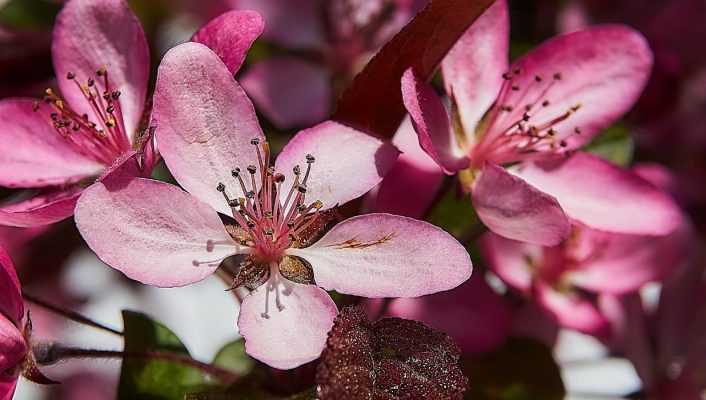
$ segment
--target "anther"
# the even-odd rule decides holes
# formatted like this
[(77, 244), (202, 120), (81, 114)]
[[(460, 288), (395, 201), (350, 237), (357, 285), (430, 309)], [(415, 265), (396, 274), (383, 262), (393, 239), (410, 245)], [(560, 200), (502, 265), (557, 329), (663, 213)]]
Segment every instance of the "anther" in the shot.
[(517, 85), (513, 85), (511, 88), (511, 90), (515, 91), (519, 91), (520, 89), (521, 88)]
[(107, 70), (105, 66), (101, 66), (96, 72), (97, 75), (103, 77), (101, 76), (105, 76), (107, 74)]
[(577, 134), (581, 134), (582, 132), (580, 128), (579, 127), (575, 127), (574, 130), (575, 133)]
[(253, 191), (249, 191), (245, 193), (246, 198), (251, 199), (253, 199), (255, 196), (255, 192)]
[(250, 143), (252, 144), (250, 145), (259, 145), (260, 141), (259, 138), (253, 138)]
[(89, 78), (87, 82), (87, 86), (89, 87), (93, 87), (95, 83), (95, 81), (91, 78)]
[(562, 74), (559, 72), (558, 72), (553, 75), (553, 79), (558, 81), (562, 79)]
[(506, 72), (502, 74), (502, 78), (506, 80), (508, 80), (512, 79), (512, 77), (510, 73), (508, 72)]
[(565, 148), (566, 146), (567, 148), (568, 144), (566, 140), (561, 140), (560, 142), (560, 146)]
[(222, 192), (226, 191), (225, 190), (225, 185), (223, 183), (219, 183), (217, 186), (217, 191)]
[(229, 207), (234, 208), (238, 206), (239, 204), (238, 200), (236, 199), (232, 199), (228, 201), (228, 203)]
[(537, 75), (536, 74), (535, 78), (534, 78), (536, 82), (540, 82), (544, 79), (541, 76)]
[(118, 100), (121, 95), (121, 92), (118, 90), (116, 90), (111, 93), (112, 100)]
[(555, 136), (557, 132), (556, 131), (555, 129), (551, 128), (548, 131), (548, 135), (553, 137), (554, 136)]
[(240, 168), (236, 168), (231, 171), (232, 176), (237, 178), (239, 175), (241, 171)]
[(315, 162), (315, 158), (314, 156), (310, 154), (306, 154), (305, 158), (307, 163), (310, 164)]
[(299, 174), (300, 176), (301, 170), (301, 169), (299, 165), (295, 165), (293, 168), (293, 173), (298, 176)]
[(313, 204), (312, 202), (312, 207), (318, 210), (322, 208), (323, 207), (323, 203), (319, 200), (316, 200)]
[(252, 165), (249, 165), (247, 168), (248, 172), (253, 175), (255, 174), (257, 170), (256, 166)]
[(542, 103), (542, 106), (545, 107), (549, 106), (550, 102), (548, 100), (544, 100)]
[(275, 173), (274, 176), (274, 182), (277, 183), (281, 183), (285, 181), (285, 177), (283, 174), (279, 173)]
[(66, 77), (68, 80), (72, 80), (75, 79), (75, 74), (72, 72), (68, 72), (66, 76)]
[(526, 122), (530, 120), (530, 115), (528, 113), (524, 113), (522, 117), (522, 119)]

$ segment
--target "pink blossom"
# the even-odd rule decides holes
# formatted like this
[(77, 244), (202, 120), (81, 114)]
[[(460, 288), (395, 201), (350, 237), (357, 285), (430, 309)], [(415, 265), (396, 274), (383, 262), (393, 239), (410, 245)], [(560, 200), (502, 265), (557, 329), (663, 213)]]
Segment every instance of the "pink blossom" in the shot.
[(4, 249), (0, 248), (0, 292), (2, 296), (0, 300), (0, 400), (10, 400), (13, 396), (22, 364), (28, 351), (28, 346), (23, 333), (24, 329), (24, 308), (19, 281), (12, 262)]
[(575, 224), (569, 239), (555, 247), (545, 247), (511, 240), (492, 233), (487, 234), (481, 241), (482, 250), (490, 268), (511, 288), (533, 299), (542, 308), (555, 317), (560, 325), (586, 333), (606, 338), (611, 334), (609, 321), (596, 300), (602, 295), (621, 295), (637, 292), (645, 283), (662, 280), (679, 266), (688, 248), (689, 229), (681, 228), (670, 235), (659, 237), (610, 233)]
[(342, 0), (230, 0), (233, 7), (244, 10), (254, 10), (263, 16), (265, 23), (263, 38), (285, 49), (296, 51), (293, 55), (284, 55), (257, 62), (244, 72), (241, 79), (243, 87), (266, 117), (279, 128), (310, 125), (324, 120), (330, 112), (332, 103), (341, 84), (351, 80), (378, 48), (402, 28), (405, 24), (425, 2), (417, 0), (397, 0), (393, 1), (373, 0), (356, 1)]
[(679, 223), (679, 211), (670, 198), (636, 176), (594, 156), (575, 152), (631, 108), (646, 83), (652, 62), (652, 55), (643, 37), (625, 26), (608, 25), (555, 37), (509, 65), (507, 58), (509, 28), (506, 1), (498, 1), (467, 31), (441, 64), (446, 90), (452, 104), (452, 117), (432, 87), (417, 78), (411, 69), (402, 78), (403, 101), (413, 120), (421, 148), (449, 175), (458, 174), (463, 187), (470, 192), (475, 209), (481, 219), (492, 231), (507, 238), (545, 245), (554, 245), (565, 239), (571, 230), (571, 221), (577, 221), (591, 228), (620, 233), (661, 235), (673, 231)]
[[(48, 88), (42, 101), (25, 98), (11, 98), (0, 101), (0, 186), (29, 189), (14, 202), (0, 207), (0, 224), (14, 226), (34, 226), (52, 223), (71, 216), (76, 202), (85, 187), (127, 161), (139, 160), (130, 173), (149, 175), (154, 159), (148, 136), (140, 136), (149, 75), (149, 50), (141, 25), (123, 0), (69, 0), (58, 15), (53, 33), (52, 56), (61, 94)], [(144, 152), (143, 158), (134, 155)]]
[(329, 221), (330, 209), (363, 195), (378, 183), (399, 154), (392, 145), (331, 121), (300, 132), (283, 148), (274, 165), (270, 165), (270, 152), (250, 101), (218, 56), (200, 43), (188, 43), (175, 47), (166, 54), (158, 71), (153, 114), (161, 154), (174, 177), (187, 192), (175, 186), (143, 178), (112, 178), (90, 187), (78, 202), (75, 222), (87, 243), (103, 261), (137, 281), (166, 288), (194, 283), (214, 273), (223, 259), (239, 254), (241, 262), (234, 285), (252, 290), (242, 303), (238, 325), (250, 355), (276, 368), (292, 368), (319, 357), (337, 309), (324, 289), (365, 297), (399, 297), (418, 296), (454, 288), (470, 277), (471, 261), (464, 248), (451, 235), (425, 222), (388, 214), (368, 214), (344, 220), (319, 238), (318, 234)]

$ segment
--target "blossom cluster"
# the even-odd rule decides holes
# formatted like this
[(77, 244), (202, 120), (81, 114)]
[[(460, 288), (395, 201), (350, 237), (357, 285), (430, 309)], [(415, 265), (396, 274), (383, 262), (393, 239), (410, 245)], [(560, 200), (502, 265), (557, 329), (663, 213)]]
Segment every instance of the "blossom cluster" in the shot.
[[(185, 0), (171, 6), (194, 19), (210, 19), (170, 44), (161, 46), (125, 0), (66, 0), (58, 8), (50, 33), (31, 37), (53, 62), (53, 75), (0, 92), (0, 182), (0, 204), (0, 400), (13, 399), (20, 376), (39, 384), (54, 384), (52, 364), (71, 358), (122, 358), (118, 398), (182, 398), (205, 389), (163, 365), (175, 364), (198, 369), (224, 398), (237, 398), (253, 388), (273, 395), (314, 387), (310, 398), (461, 398), (493, 392), (488, 361), (520, 346), (530, 358), (535, 345), (548, 353), (566, 332), (577, 332), (630, 362), (640, 379), (639, 394), (645, 398), (693, 399), (705, 389), (702, 256), (698, 250), (701, 210), (693, 190), (685, 197), (683, 176), (645, 156), (631, 165), (630, 156), (653, 151), (666, 122), (644, 123), (648, 100), (666, 67), (664, 41), (650, 30), (603, 20), (587, 1), (572, 1), (557, 17), (560, 32), (518, 56), (511, 40), (511, 1), (476, 0), (477, 18), (459, 1), (370, 0), (208, 1), (196, 7)], [(64, 308), (78, 304), (58, 279), (73, 248), (87, 249), (138, 293), (146, 287), (179, 288), (210, 280), (222, 280), (223, 302), (233, 309), (244, 359), (262, 372), (247, 373), (200, 361), (156, 342), (136, 352), (129, 318), (125, 318), (123, 352), (62, 345), (46, 321), (33, 327), (33, 320), (52, 320), (41, 307), (87, 325), (103, 326)], [(335, 98), (359, 89), (369, 58), (400, 72), (393, 81), (379, 81), (379, 96), (392, 96), (406, 115), (394, 136), (333, 114)], [(462, 34), (446, 44), (443, 58), (428, 61), (425, 47), (403, 42), (420, 63), (407, 65), (386, 46), (423, 25), (446, 6), (445, 18), (468, 19)], [(696, 2), (673, 0), (675, 10), (706, 13)], [(22, 30), (0, 26), (0, 40), (16, 41)], [(694, 75), (706, 72), (706, 61), (688, 59)], [(26, 292), (27, 287), (60, 305), (47, 305)], [(601, 142), (615, 130), (625, 130), (620, 142)], [(437, 80), (418, 65), (438, 64)], [(452, 26), (451, 21), (433, 21), (434, 30)], [(194, 300), (201, 313), (208, 314), (210, 305)], [(629, 152), (626, 161), (609, 152)], [(27, 54), (9, 56), (11, 63)], [(647, 291), (658, 287), (657, 299)], [(200, 326), (204, 338), (211, 327)]]

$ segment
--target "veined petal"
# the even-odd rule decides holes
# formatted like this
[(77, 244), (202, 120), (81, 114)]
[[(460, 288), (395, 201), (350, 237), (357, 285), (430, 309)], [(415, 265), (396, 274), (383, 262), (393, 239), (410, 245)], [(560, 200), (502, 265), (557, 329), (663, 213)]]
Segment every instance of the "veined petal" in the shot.
[(249, 11), (233, 10), (222, 14), (208, 22), (193, 35), (192, 41), (204, 44), (214, 51), (222, 60), (232, 74), (236, 73), (241, 67), (252, 44), (263, 31), (265, 25), (261, 16), (256, 11)]
[(325, 289), (365, 297), (415, 297), (447, 290), (457, 287), (471, 276), (472, 268), (470, 257), (464, 247), (452, 236), (436, 226), (411, 218), (387, 214), (366, 214), (351, 218), (336, 225), (316, 243), (306, 248), (287, 250), (288, 254), (299, 256), (311, 263), (316, 284)]
[(231, 210), (221, 194), (216, 189), (219, 183), (224, 183), (231, 198), (244, 197), (240, 186), (230, 173), (236, 166), (244, 170), (250, 165), (258, 165), (255, 148), (250, 141), (255, 138), (264, 142), (264, 136), (259, 125), (251, 102), (218, 56), (204, 45), (191, 42), (174, 47), (165, 55), (159, 68), (155, 92), (152, 122), (156, 127), (156, 138), (160, 152), (172, 174), (185, 189), (223, 214), (231, 215)]
[(393, 167), (386, 175), (375, 191), (371, 191), (368, 199), (370, 206), (374, 211), (406, 216), (414, 218), (421, 218), (435, 198), (444, 178), (444, 173), (435, 161), (428, 156), (421, 148), (410, 118), (406, 118), (393, 138), (392, 143), (402, 152), (399, 156)]
[(175, 186), (150, 179), (117, 177), (97, 183), (86, 189), (77, 204), (75, 218), (78, 229), (90, 248), (106, 263), (132, 279), (148, 284), (161, 287), (182, 286), (202, 280), (213, 272), (225, 257), (242, 252), (242, 248), (231, 239), (216, 212), (206, 204)]
[(609, 126), (632, 107), (647, 82), (652, 65), (652, 54), (644, 37), (636, 31), (622, 25), (607, 25), (558, 36), (546, 42), (518, 60), (510, 68), (508, 79), (497, 100), (498, 107), (510, 107), (512, 111), (502, 111), (490, 123), (487, 135), (493, 138), (508, 130), (520, 120), (526, 128), (536, 127), (541, 134), (547, 134), (550, 127), (557, 144), (564, 140), (562, 148), (568, 150), (577, 148), (588, 142), (603, 129)]
[(259, 110), (276, 126), (282, 130), (296, 126), (305, 126), (321, 122), (327, 117), (330, 111), (333, 94), (331, 88), (331, 79), (329, 71), (320, 66), (292, 57), (280, 57), (265, 60), (254, 64), (245, 71), (240, 79), (243, 87), (247, 93), (253, 100)]
[[(27, 351), (27, 345), (20, 331), (13, 321), (8, 320), (5, 316), (0, 315), (0, 372), (4, 374), (9, 370), (15, 369), (23, 359)], [(0, 376), (1, 380), (5, 376)]]
[(460, 170), (468, 167), (469, 161), (456, 141), (450, 125), (449, 117), (441, 100), (431, 86), (417, 78), (412, 69), (407, 69), (402, 78), (402, 95), (404, 104), (411, 117), (418, 135), (420, 145), (424, 151), (441, 166), (446, 174), (451, 175)]
[(548, 246), (555, 245), (565, 239), (570, 234), (570, 223), (564, 212), (555, 198), (539, 190), (527, 182), (511, 174), (504, 169), (494, 164), (486, 163), (472, 190), (473, 205), (482, 222), (493, 232), (510, 239)]
[(129, 8), (125, 0), (69, 0), (57, 17), (53, 34), (52, 53), (56, 75), (62, 94), (72, 107), (80, 113), (86, 113), (90, 116), (95, 115), (89, 106), (81, 90), (66, 76), (70, 72), (75, 73), (77, 81), (85, 83), (90, 77), (98, 81), (96, 73), (102, 67), (107, 68), (111, 89), (120, 91), (120, 106), (129, 138), (133, 139), (139, 125), (144, 108), (149, 76), (149, 49), (144, 32), (139, 21)]
[(302, 178), (307, 167), (306, 154), (314, 155), (315, 161), (311, 166), (311, 173), (306, 185), (306, 202), (321, 200), (324, 209), (330, 208), (362, 196), (378, 184), (393, 165), (399, 154), (398, 150), (390, 144), (348, 127), (332, 121), (326, 121), (316, 126), (299, 132), (281, 151), (276, 161), (276, 170), (287, 177), (283, 186), (283, 193), (287, 193), (294, 180), (293, 168), (297, 165), (301, 166)]
[(22, 201), (0, 205), (0, 225), (20, 227), (32, 227), (51, 224), (60, 221), (69, 217), (74, 213), (74, 209), (78, 198), (81, 194), (82, 190), (79, 186), (72, 186), (63, 190), (59, 189), (47, 190)]
[[(21, 291), (20, 283), (15, 270), (14, 264), (5, 250), (0, 247), (0, 293), (4, 294), (0, 303), (0, 315), (3, 315), (11, 321), (15, 326), (20, 327), (20, 322), (24, 316), (24, 306)], [(0, 366), (0, 371), (4, 370)]]
[(63, 137), (53, 127), (49, 107), (41, 106), (34, 112), (34, 100), (17, 98), (0, 101), (0, 181), (0, 186), (30, 188), (73, 183), (90, 176), (97, 176), (104, 166), (80, 154), (69, 144), (69, 140)]
[(291, 369), (318, 358), (325, 345), (327, 336), (337, 312), (337, 306), (326, 292), (314, 285), (297, 284), (282, 277), (276, 272), (272, 272), (277, 275), (245, 297), (241, 306), (238, 321), (239, 332), (245, 339), (246, 352), (251, 356), (275, 368), (282, 369)]
[(585, 153), (577, 153), (568, 159), (554, 162), (523, 164), (515, 174), (547, 194), (555, 197), (568, 216), (596, 229), (629, 234), (664, 235), (674, 231), (683, 220), (679, 209), (670, 196), (660, 190), (634, 173), (614, 165), (596, 156)]
[(506, 0), (498, 0), (477, 19), (453, 47), (443, 61), (441, 67), (447, 94), (453, 99), (461, 120), (467, 139), (472, 143), (475, 130), (478, 123), (484, 114), (495, 101), (503, 82), (502, 74), (507, 71), (509, 62), (509, 18)]

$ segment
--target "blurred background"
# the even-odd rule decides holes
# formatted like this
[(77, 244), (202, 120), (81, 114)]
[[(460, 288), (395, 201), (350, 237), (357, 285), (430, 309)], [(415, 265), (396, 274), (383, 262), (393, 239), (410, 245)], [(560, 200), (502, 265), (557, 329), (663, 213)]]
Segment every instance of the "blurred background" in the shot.
[[(689, 243), (662, 282), (652, 282), (627, 298), (606, 299), (604, 303), (614, 325), (611, 336), (596, 337), (563, 328), (528, 299), (511, 292), (496, 276), (480, 267), (471, 282), (452, 295), (434, 300), (463, 326), (458, 336), (468, 335), (473, 343), (467, 353), (474, 399), (557, 399), (624, 399), (629, 398), (706, 399), (706, 313), (703, 248), (706, 219), (706, 0), (511, 0), (512, 57), (517, 57), (553, 35), (603, 23), (625, 23), (645, 34), (655, 54), (655, 65), (649, 85), (633, 110), (590, 145), (591, 151), (626, 167), (640, 168), (647, 178), (673, 195), (683, 209), (690, 234), (679, 240)], [(244, 0), (130, 0), (129, 4), (141, 21), (151, 44), (153, 76), (161, 56), (171, 47), (188, 39), (200, 26), (223, 11), (235, 8), (257, 10), (265, 17), (266, 29), (250, 51), (245, 65), (236, 76), (255, 103), (261, 123), (275, 152), (299, 129), (326, 119), (334, 109), (336, 98), (379, 47), (392, 37), (426, 2), (411, 0), (365, 1), (340, 1)], [(82, 241), (71, 219), (48, 227), (21, 229), (0, 226), (0, 243), (12, 256), (26, 292), (119, 329), (122, 309), (142, 311), (173, 329), (195, 358), (209, 362), (225, 344), (237, 339), (238, 304), (221, 280), (214, 276), (198, 284), (176, 289), (158, 289), (134, 283), (98, 260)], [(0, 98), (24, 96), (40, 97), (46, 87), (55, 87), (50, 49), (54, 17), (63, 4), (57, 0), (0, 0)], [(55, 387), (41, 387), (22, 380), (15, 399), (113, 399), (120, 369), (119, 361), (70, 361), (47, 369), (45, 374), (64, 383)], [(96, 348), (121, 349), (121, 339), (65, 320), (39, 307), (31, 306), (36, 340), (54, 340)], [(426, 218), (458, 236), (474, 221), (460, 197), (447, 196)], [(628, 344), (632, 340), (644, 340), (649, 353), (634, 354)], [(670, 329), (674, 346), (666, 350), (661, 334)], [(172, 180), (162, 164), (154, 173), (156, 179)], [(17, 193), (0, 187), (0, 201), (9, 201)], [(485, 263), (477, 249), (470, 247), (476, 266)], [(641, 316), (639, 334), (630, 318)], [(668, 309), (674, 319), (663, 318)]]

